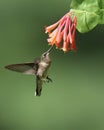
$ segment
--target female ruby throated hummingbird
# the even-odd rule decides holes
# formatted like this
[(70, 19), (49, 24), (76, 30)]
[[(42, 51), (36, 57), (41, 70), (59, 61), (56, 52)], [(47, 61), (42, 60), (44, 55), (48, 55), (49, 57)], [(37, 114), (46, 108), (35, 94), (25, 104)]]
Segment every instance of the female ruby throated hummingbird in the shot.
[(26, 74), (32, 75), (36, 75), (36, 89), (35, 94), (36, 96), (40, 96), (41, 94), (43, 82), (47, 82), (51, 81), (52, 83), (52, 80), (48, 77), (47, 73), (50, 66), (51, 65), (50, 52), (52, 48), (51, 46), (49, 49), (49, 50), (42, 54), (40, 58), (36, 58), (34, 62), (35, 63), (27, 63), (13, 64), (5, 66), (5, 68), (10, 69), (10, 70)]

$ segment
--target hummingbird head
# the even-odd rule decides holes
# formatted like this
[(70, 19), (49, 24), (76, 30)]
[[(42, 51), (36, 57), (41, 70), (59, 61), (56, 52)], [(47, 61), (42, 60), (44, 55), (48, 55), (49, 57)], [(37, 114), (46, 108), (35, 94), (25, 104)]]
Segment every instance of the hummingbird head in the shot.
[(42, 54), (41, 59), (43, 62), (47, 63), (51, 62), (50, 55), (50, 53), (48, 52), (46, 52)]
[(50, 63), (51, 62), (50, 55), (50, 51), (52, 50), (53, 46), (51, 46), (48, 50), (47, 52), (46, 50), (46, 52), (42, 54), (41, 59), (42, 61), (46, 63)]

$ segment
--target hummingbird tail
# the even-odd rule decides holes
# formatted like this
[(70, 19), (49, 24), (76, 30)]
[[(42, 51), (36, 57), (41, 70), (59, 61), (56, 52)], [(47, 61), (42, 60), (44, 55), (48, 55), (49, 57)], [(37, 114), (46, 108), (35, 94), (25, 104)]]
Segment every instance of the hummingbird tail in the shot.
[(41, 96), (41, 92), (42, 88), (41, 90), (36, 89), (35, 94), (35, 96)]
[(35, 96), (41, 96), (42, 86), (42, 82), (38, 76), (36, 78), (36, 87)]

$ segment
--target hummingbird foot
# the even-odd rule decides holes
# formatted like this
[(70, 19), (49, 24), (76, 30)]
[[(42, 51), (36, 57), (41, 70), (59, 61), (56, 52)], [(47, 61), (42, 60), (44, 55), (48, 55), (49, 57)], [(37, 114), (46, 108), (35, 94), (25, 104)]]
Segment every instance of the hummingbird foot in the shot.
[(44, 80), (45, 84), (46, 83), (52, 82), (52, 79), (47, 76)]
[(47, 76), (46, 78), (48, 83), (53, 81), (52, 80), (52, 79)]
[(52, 79), (47, 76), (46, 78), (42, 79), (44, 83), (47, 83), (52, 82)]

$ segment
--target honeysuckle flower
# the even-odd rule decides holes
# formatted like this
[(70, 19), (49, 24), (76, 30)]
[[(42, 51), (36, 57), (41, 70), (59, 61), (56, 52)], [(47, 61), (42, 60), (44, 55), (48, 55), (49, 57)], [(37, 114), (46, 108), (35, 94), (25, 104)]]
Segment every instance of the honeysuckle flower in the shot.
[(73, 14), (71, 11), (69, 12), (62, 17), (59, 21), (54, 24), (51, 25), (45, 28), (45, 33), (48, 33), (49, 37), (47, 40), (50, 46), (51, 45), (55, 45), (57, 47), (55, 48), (60, 48), (65, 52), (66, 52), (70, 50), (76, 50), (75, 34), (76, 32), (76, 24), (77, 20), (75, 15), (73, 15)]

